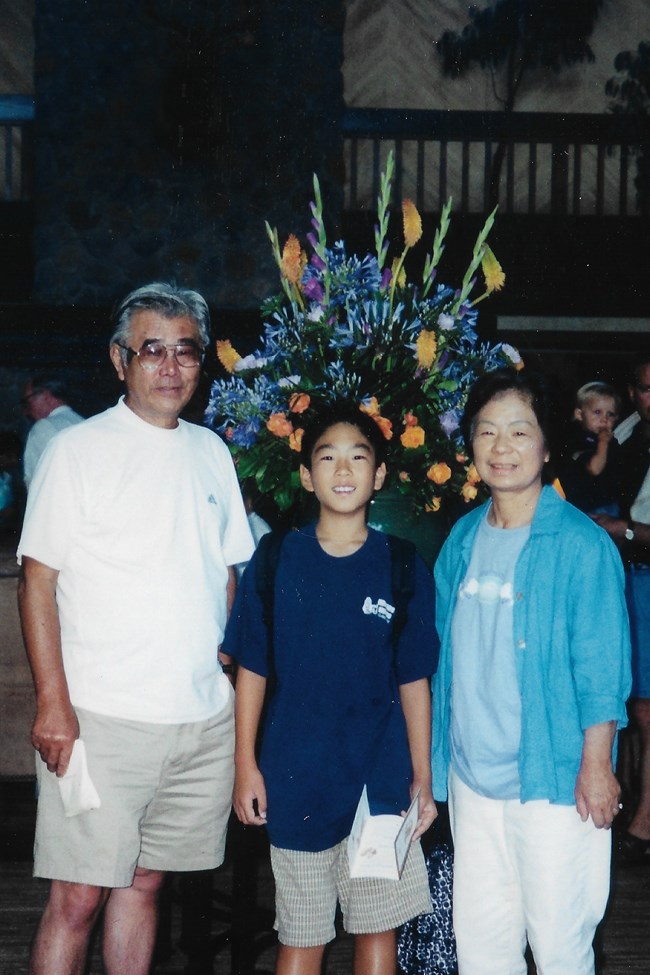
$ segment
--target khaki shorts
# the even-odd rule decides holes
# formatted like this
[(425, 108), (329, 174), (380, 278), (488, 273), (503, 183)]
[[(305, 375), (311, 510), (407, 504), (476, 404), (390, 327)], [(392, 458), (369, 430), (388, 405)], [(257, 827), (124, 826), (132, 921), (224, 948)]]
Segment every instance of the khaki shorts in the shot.
[(121, 720), (77, 709), (81, 735), (86, 747), (89, 773), (100, 797), (102, 807), (70, 818), (65, 817), (56, 778), (36, 754), (39, 797), (34, 852), (34, 876), (111, 888), (131, 886), (136, 866), (159, 871), (188, 871), (212, 869), (223, 862), (226, 830), (230, 813), (234, 771), (234, 719), (232, 699), (215, 717), (197, 723), (161, 725)]
[(305, 852), (271, 847), (271, 859), (276, 887), (276, 914), (275, 925), (280, 943), (293, 947), (313, 947), (326, 944), (335, 938), (335, 916), (337, 899), (340, 903), (345, 931), (353, 934), (371, 934), (391, 930), (422, 913), (430, 913), (432, 909), (426, 866), (419, 841), (412, 845), (401, 877), (398, 881), (366, 878), (350, 878), (347, 854), (347, 838), (334, 847), (321, 852)]

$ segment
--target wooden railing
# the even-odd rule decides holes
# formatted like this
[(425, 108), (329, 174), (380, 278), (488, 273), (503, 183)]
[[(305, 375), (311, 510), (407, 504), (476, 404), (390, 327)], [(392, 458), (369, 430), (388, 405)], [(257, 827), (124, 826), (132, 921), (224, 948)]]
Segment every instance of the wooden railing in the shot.
[(30, 96), (12, 94), (0, 96), (0, 129), (4, 138), (0, 150), (0, 201), (9, 202), (30, 200), (32, 193), (34, 99)]
[(422, 212), (438, 212), (451, 194), (456, 212), (475, 213), (486, 212), (498, 201), (501, 213), (542, 214), (581, 216), (632, 215), (636, 214), (636, 148), (650, 144), (650, 122), (635, 117), (611, 115), (431, 111), (347, 108), (343, 120), (346, 172), (345, 209), (351, 211), (375, 208), (381, 172), (390, 149), (394, 149), (396, 161), (394, 198), (410, 197)]

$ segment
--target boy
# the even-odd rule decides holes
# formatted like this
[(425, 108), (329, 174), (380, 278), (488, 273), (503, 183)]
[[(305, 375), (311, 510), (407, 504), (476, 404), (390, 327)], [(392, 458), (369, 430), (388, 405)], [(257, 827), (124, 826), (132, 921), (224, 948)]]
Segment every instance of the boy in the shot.
[(604, 513), (617, 517), (619, 491), (617, 454), (619, 447), (612, 434), (620, 413), (620, 398), (612, 386), (604, 382), (594, 381), (583, 385), (577, 392), (570, 434), (560, 479), (567, 499), (579, 509), (591, 514)]
[[(255, 556), (242, 581), (223, 649), (239, 661), (236, 695), (236, 778), (233, 802), (237, 817), (247, 825), (267, 825), (276, 887), (276, 924), (279, 940), (277, 975), (319, 975), (325, 945), (335, 937), (334, 920), (337, 898), (341, 904), (346, 930), (355, 935), (355, 974), (396, 972), (395, 928), (410, 918), (432, 910), (426, 873), (419, 842), (412, 846), (400, 881), (350, 879), (346, 851), (347, 839), (364, 783), (367, 787), (372, 812), (400, 813), (419, 789), (418, 839), (437, 815), (431, 792), (429, 677), (436, 667), (438, 646), (434, 626), (434, 592), (430, 573), (417, 558), (415, 589), (408, 606), (408, 616), (395, 653), (391, 636), (392, 594), (389, 547), (386, 536), (367, 527), (366, 510), (374, 491), (382, 487), (386, 472), (383, 435), (374, 421), (356, 407), (341, 405), (319, 414), (302, 436), (300, 482), (319, 502), (317, 524), (286, 534), (276, 572), (273, 635), (269, 642), (256, 583)], [(269, 675), (273, 678), (258, 767), (255, 745)]]

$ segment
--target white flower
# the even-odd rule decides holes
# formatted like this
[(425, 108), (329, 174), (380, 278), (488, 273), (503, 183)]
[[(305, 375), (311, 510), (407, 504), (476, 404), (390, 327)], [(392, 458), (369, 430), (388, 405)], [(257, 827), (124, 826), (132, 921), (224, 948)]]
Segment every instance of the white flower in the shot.
[(506, 343), (502, 343), (502, 349), (503, 353), (508, 357), (513, 364), (517, 365), (522, 361), (521, 357), (519, 353), (514, 347)]
[(455, 324), (455, 320), (453, 316), (447, 313), (442, 312), (439, 316), (437, 322), (441, 330), (450, 330), (454, 328)]
[(252, 354), (240, 358), (234, 365), (233, 372), (238, 372), (251, 369), (261, 369), (265, 367), (267, 363), (267, 359), (262, 357), (257, 358)]

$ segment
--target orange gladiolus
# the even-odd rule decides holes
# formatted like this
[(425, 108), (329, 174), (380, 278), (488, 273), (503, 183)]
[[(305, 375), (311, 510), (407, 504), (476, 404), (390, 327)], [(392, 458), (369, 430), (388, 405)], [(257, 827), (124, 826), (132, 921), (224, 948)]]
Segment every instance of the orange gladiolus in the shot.
[(299, 414), (307, 410), (310, 404), (310, 396), (305, 393), (294, 393), (289, 400), (289, 409), (291, 413)]
[(284, 277), (291, 283), (295, 285), (299, 284), (301, 280), (303, 271), (306, 264), (306, 255), (301, 249), (299, 239), (291, 233), (283, 249), (281, 270)]
[(234, 371), (236, 363), (240, 361), (242, 357), (232, 346), (230, 340), (217, 340), (216, 345), (217, 355), (220, 362), (227, 371), (232, 374)]
[(440, 462), (432, 465), (427, 472), (427, 477), (436, 484), (441, 485), (447, 482), (452, 477), (452, 472), (449, 466), (445, 462)]
[(293, 431), (293, 426), (286, 416), (284, 412), (275, 413), (270, 416), (266, 424), (268, 430), (277, 437), (289, 437)]
[(420, 333), (416, 342), (416, 350), (418, 366), (425, 369), (430, 369), (434, 362), (436, 357), (437, 347), (437, 339), (435, 333), (429, 330), (423, 329)]
[(407, 426), (400, 438), (402, 445), (406, 448), (417, 448), (423, 445), (425, 440), (425, 433), (422, 427), (417, 425), (413, 426)]
[(405, 199), (402, 204), (404, 241), (407, 247), (413, 247), (420, 239), (422, 235), (422, 222), (418, 210), (411, 200)]

